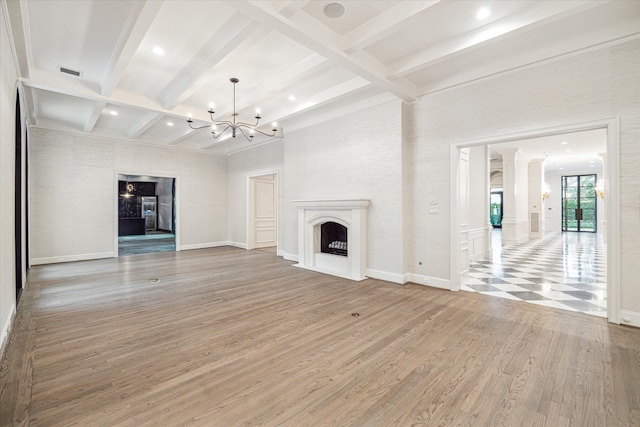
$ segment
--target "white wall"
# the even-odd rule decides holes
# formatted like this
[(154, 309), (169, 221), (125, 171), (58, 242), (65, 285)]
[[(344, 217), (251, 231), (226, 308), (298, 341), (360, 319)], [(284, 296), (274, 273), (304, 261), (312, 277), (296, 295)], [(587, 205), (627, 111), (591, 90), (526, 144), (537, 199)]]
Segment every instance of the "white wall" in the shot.
[(640, 52), (640, 40), (635, 40), (614, 46), (607, 47), (486, 79), (423, 97), (415, 107), (416, 140), (414, 200), (417, 212), (421, 206), (426, 206), (431, 194), (440, 194), (442, 215), (425, 217), (424, 224), (415, 226), (414, 243), (417, 258), (426, 262), (416, 268), (422, 274), (449, 279), (449, 242), (449, 150), (452, 143), (572, 124), (615, 117), (620, 118), (620, 209), (613, 209), (620, 212), (621, 250), (620, 300), (623, 308), (640, 321), (640, 265), (637, 261), (640, 257), (640, 199), (638, 189), (640, 185), (640, 122), (638, 64)]
[[(521, 156), (516, 155), (515, 182), (515, 188), (516, 192), (515, 196), (516, 208), (515, 212), (517, 225), (517, 239), (518, 243), (529, 241), (529, 185), (528, 160)], [(503, 244), (504, 242), (504, 235), (503, 233)]]
[(0, 212), (0, 328), (0, 356), (4, 348), (12, 318), (15, 311), (15, 279), (16, 281), (14, 238), (14, 204), (15, 142), (15, 110), (17, 86), (17, 74), (11, 49), (9, 36), (7, 31), (8, 26), (3, 3), (0, 7), (0, 130), (0, 204), (2, 208)]
[(392, 101), (361, 111), (339, 117), (329, 122), (312, 126), (286, 135), (284, 149), (284, 232), (284, 251), (288, 254), (298, 254), (297, 215), (293, 200), (342, 199), (371, 199), (371, 204), (368, 210), (368, 275), (402, 282), (403, 268), (403, 184), (402, 102)]
[(246, 248), (247, 242), (248, 177), (269, 174), (278, 172), (278, 198), (278, 248), (280, 248), (283, 240), (283, 229), (284, 217), (282, 210), (284, 191), (282, 191), (283, 179), (282, 172), (283, 168), (284, 148), (283, 140), (279, 140), (250, 149), (234, 152), (228, 158), (228, 212), (229, 224), (227, 240), (233, 245)]
[(113, 256), (116, 250), (117, 223), (115, 210), (117, 173), (175, 177), (178, 195), (179, 247), (185, 249), (213, 246), (226, 243), (227, 216), (226, 203), (227, 196), (226, 157), (210, 155), (175, 149), (136, 144), (101, 138), (95, 138), (50, 130), (32, 129), (30, 135), (30, 221), (31, 257), (34, 264), (108, 257)]
[(469, 229), (468, 233), (469, 247), (469, 258), (473, 261), (477, 260), (487, 255), (490, 248), (490, 228), (487, 227), (489, 223), (489, 187), (488, 146), (479, 146), (469, 148)]

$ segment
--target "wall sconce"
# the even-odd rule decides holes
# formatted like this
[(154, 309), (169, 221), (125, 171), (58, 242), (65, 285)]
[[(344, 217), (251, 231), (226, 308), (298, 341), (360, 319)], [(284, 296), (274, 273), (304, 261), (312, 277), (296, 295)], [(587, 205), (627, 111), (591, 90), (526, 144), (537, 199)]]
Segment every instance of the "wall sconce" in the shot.
[(595, 192), (597, 196), (601, 197), (601, 199), (604, 199), (604, 195), (605, 191), (604, 186), (604, 180), (600, 180), (597, 184), (595, 188)]
[(543, 201), (550, 197), (550, 193), (548, 191), (544, 191), (546, 192), (542, 193), (542, 199)]

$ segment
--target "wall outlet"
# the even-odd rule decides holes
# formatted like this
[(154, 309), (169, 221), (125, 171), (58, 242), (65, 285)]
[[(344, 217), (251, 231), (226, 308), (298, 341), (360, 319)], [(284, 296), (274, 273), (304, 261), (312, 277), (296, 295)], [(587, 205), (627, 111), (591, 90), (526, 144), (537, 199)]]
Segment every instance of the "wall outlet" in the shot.
[(429, 208), (429, 214), (438, 214), (438, 207), (436, 206), (434, 206)]

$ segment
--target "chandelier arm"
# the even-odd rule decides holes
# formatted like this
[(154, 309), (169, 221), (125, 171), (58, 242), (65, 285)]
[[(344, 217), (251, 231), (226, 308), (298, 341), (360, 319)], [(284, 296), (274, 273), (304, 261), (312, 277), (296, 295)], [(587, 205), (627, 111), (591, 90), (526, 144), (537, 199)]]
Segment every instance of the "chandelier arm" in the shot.
[(230, 128), (232, 128), (232, 126), (230, 124), (226, 123), (226, 127), (220, 132), (216, 133), (213, 131), (211, 132), (214, 139), (217, 139), (222, 135)]
[(192, 125), (193, 121), (189, 121), (189, 120), (187, 121), (190, 128), (196, 130), (202, 129), (206, 128), (211, 126), (209, 124), (201, 126), (197, 126), (195, 127)]
[(246, 128), (255, 132), (257, 132), (263, 135), (271, 137), (276, 135), (277, 131), (278, 130), (272, 130), (273, 133), (270, 134), (262, 131), (249, 125), (248, 125), (242, 124), (244, 125), (238, 125), (238, 130), (239, 128), (242, 132), (242, 128)]
[(237, 126), (237, 128), (240, 132), (245, 138), (248, 142), (251, 142), (253, 137), (251, 134), (251, 136), (247, 136), (247, 135), (242, 128), (243, 127)]
[(214, 125), (218, 125), (223, 126), (221, 125), (232, 127), (234, 127), (232, 122), (230, 121), (212, 121), (213, 126)]
[(246, 122), (238, 122), (236, 126), (239, 127), (239, 126), (252, 127), (252, 128), (258, 126), (259, 122), (261, 118), (257, 118), (256, 116), (256, 120), (255, 124), (251, 124)]

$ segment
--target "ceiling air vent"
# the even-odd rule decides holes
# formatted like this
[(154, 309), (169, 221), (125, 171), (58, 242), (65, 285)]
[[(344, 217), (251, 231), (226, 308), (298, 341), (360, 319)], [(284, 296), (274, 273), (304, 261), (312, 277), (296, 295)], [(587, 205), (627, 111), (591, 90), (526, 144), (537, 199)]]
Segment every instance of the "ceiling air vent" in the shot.
[(82, 72), (78, 71), (63, 67), (59, 67), (59, 71), (62, 73), (68, 74), (76, 77), (80, 77), (82, 76)]

